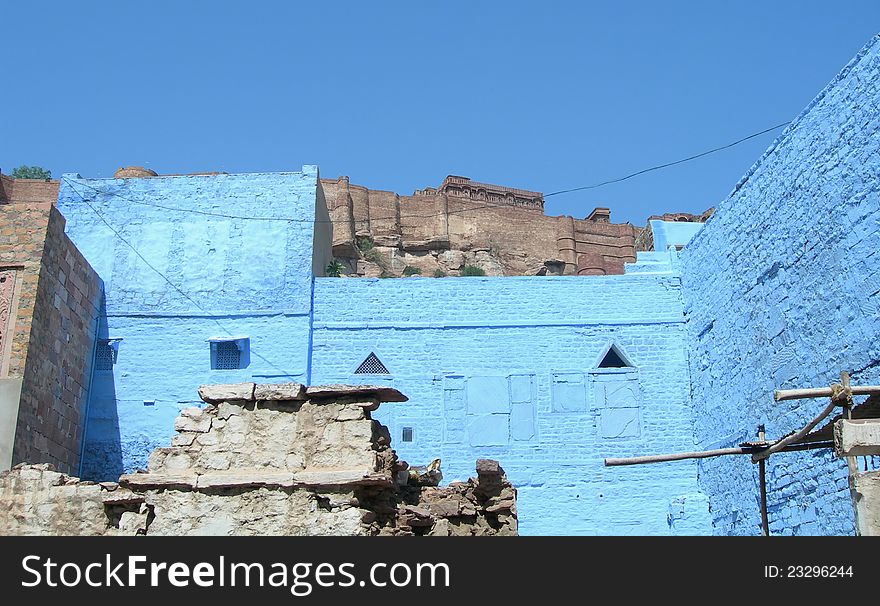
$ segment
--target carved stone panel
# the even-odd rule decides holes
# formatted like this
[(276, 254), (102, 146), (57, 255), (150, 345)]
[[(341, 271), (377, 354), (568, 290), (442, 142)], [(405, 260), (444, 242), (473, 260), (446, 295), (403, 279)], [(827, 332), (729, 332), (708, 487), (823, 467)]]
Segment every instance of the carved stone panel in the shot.
[(13, 298), (15, 281), (15, 271), (7, 269), (0, 269), (0, 377), (4, 374), (4, 370), (6, 366), (8, 345), (12, 337), (12, 323), (11, 325)]

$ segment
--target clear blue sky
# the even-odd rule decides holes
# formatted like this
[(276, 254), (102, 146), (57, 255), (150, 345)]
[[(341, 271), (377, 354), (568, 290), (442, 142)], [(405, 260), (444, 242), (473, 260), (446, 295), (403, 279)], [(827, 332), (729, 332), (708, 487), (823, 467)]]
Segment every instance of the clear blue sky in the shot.
[[(7, 173), (20, 164), (43, 165), (56, 176), (73, 171), (88, 177), (108, 177), (121, 165), (145, 165), (161, 173), (221, 170), (233, 172), (298, 170), (302, 164), (318, 164), (324, 177), (349, 175), (353, 183), (405, 193), (439, 183), (446, 174), (547, 192), (597, 182), (705, 150), (793, 118), (880, 28), (880, 2), (474, 2), (438, 1), (364, 2), (67, 2), (2, 2), (2, 47), (4, 86), (0, 99), (0, 167)], [(596, 205), (610, 206), (613, 220), (641, 224), (648, 215), (675, 210), (698, 212), (722, 200), (773, 139), (775, 132), (710, 157), (597, 190), (548, 198), (545, 212), (583, 217)]]

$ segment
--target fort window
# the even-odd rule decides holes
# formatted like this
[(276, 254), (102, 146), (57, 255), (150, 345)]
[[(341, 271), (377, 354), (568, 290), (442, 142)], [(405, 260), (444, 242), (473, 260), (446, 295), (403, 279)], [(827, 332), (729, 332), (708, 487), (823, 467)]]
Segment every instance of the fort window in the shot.
[(213, 338), (209, 340), (211, 353), (211, 370), (233, 370), (246, 368), (249, 363), (249, 338), (245, 337), (237, 337), (235, 338)]
[(403, 427), (401, 434), (401, 442), (413, 442), (414, 432), (412, 427)]
[(382, 374), (387, 375), (391, 374), (387, 368), (375, 354), (371, 352), (358, 367), (354, 372), (354, 374)]

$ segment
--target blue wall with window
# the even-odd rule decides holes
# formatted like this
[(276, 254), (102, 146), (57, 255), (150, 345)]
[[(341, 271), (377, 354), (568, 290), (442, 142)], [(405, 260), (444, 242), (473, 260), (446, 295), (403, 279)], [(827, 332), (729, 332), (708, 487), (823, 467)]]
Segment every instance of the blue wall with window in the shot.
[[(424, 464), (440, 456), (445, 482), (473, 476), (475, 458), (486, 457), (500, 460), (517, 489), (522, 534), (663, 534), (711, 532), (706, 499), (698, 491), (694, 461), (655, 466), (604, 468), (602, 458), (693, 449), (684, 323), (678, 278), (669, 274), (597, 277), (415, 278), (393, 280), (317, 278), (313, 328), (312, 383), (388, 383), (410, 396), (410, 402), (384, 404), (375, 416), (389, 426), (398, 455), (412, 464)], [(373, 354), (389, 372), (368, 373), (360, 366)], [(404, 441), (404, 431), (412, 430), (412, 441)]]
[[(57, 205), (67, 219), (67, 233), (105, 282), (105, 304), (99, 338), (114, 345), (115, 359), (111, 369), (94, 371), (86, 430), (82, 476), (91, 479), (114, 479), (119, 473), (145, 467), (151, 449), (169, 444), (177, 411), (198, 401), (196, 390), (199, 384), (245, 381), (307, 380), (313, 266), (320, 268), (330, 242), (326, 237), (315, 247), (316, 230), (327, 230), (327, 222), (315, 222), (317, 212), (326, 214), (316, 167), (306, 166), (302, 172), (160, 177), (131, 179), (84, 179), (76, 175), (64, 175)], [(236, 365), (229, 344), (239, 349), (238, 369), (228, 368)], [(236, 217), (265, 217), (267, 221)]]

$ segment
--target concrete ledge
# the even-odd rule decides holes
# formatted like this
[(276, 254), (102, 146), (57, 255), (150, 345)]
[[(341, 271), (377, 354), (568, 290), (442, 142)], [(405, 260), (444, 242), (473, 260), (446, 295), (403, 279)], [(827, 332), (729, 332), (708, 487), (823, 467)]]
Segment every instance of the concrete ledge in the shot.
[[(387, 474), (370, 470), (356, 469), (312, 468), (296, 472), (288, 470), (269, 470), (262, 468), (255, 468), (223, 472), (169, 474), (171, 473), (141, 473), (122, 475), (119, 480), (121, 485), (135, 489), (182, 487), (190, 489), (268, 487), (290, 488), (350, 485), (374, 485), (389, 486), (393, 484), (391, 476)], [(137, 500), (136, 495), (126, 490), (127, 495), (121, 494), (115, 499), (110, 492), (104, 502), (132, 502)]]
[(835, 455), (839, 457), (850, 456), (865, 456), (880, 455), (880, 419), (869, 419), (853, 420), (841, 419), (834, 424), (834, 439)]

